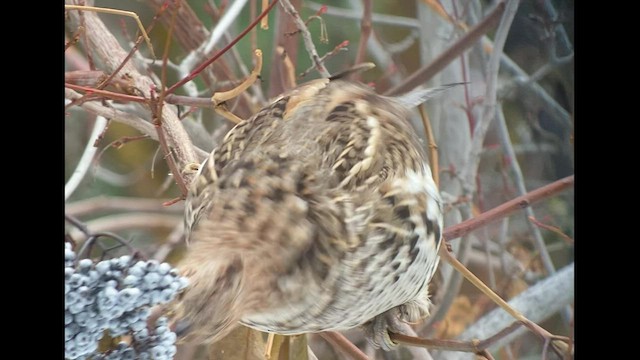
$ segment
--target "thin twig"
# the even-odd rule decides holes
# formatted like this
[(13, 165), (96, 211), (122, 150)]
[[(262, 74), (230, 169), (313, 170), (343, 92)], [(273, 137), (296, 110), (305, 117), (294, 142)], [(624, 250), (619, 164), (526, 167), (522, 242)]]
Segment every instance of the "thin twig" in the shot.
[(332, 331), (328, 331), (319, 333), (320, 336), (333, 345), (355, 360), (369, 360), (369, 358), (358, 348), (341, 334), (337, 332)]
[[(88, 228), (89, 226), (73, 216), (65, 213), (65, 220), (73, 225), (82, 235), (86, 236), (87, 240), (77, 252), (77, 257), (76, 262), (80, 260), (85, 252), (87, 257), (89, 256), (93, 245), (99, 237), (108, 237), (114, 239), (122, 245), (127, 247), (133, 255), (138, 251), (132, 247), (128, 241), (116, 234), (105, 231), (100, 231), (94, 232)], [(80, 243), (77, 238), (71, 235), (75, 242), (76, 246)]]
[(439, 176), (438, 151), (438, 146), (437, 146), (431, 125), (431, 123), (423, 103), (423, 105), (418, 106), (418, 108), (423, 125), (428, 144), (429, 152), (429, 157), (431, 168), (432, 175), (437, 188), (439, 188), (440, 181)]
[(184, 59), (180, 65), (180, 67), (189, 71), (194, 68), (196, 64), (205, 59), (205, 58), (214, 48), (228, 29), (236, 20), (247, 1), (248, 0), (235, 0), (232, 4), (225, 12), (223, 16), (220, 18), (215, 27), (210, 34), (208, 39), (197, 49), (191, 52)]
[(310, 57), (312, 64), (314, 64), (316, 69), (322, 77), (326, 78), (330, 77), (330, 74), (324, 66), (321, 61), (311, 37), (311, 35), (303, 20), (300, 17), (298, 13), (289, 0), (279, 0), (280, 4), (283, 8), (287, 14), (291, 16), (296, 26), (301, 32), (301, 33), (305, 47)]
[(103, 8), (90, 6), (72, 5), (65, 5), (65, 9), (80, 10), (100, 12), (117, 15), (128, 16), (134, 19), (146, 42), (148, 46), (151, 53), (152, 57), (155, 57), (153, 48), (150, 40), (145, 29), (140, 20), (138, 16), (135, 12), (119, 10), (117, 9)]
[(168, 236), (166, 242), (159, 246), (152, 257), (154, 259), (158, 261), (164, 261), (171, 252), (175, 248), (182, 242), (184, 231), (183, 222), (180, 222), (173, 230)]
[(263, 17), (267, 15), (270, 10), (274, 7), (278, 0), (273, 0), (270, 4), (268, 8), (263, 11), (255, 20), (237, 36), (222, 49), (210, 58), (195, 69), (187, 76), (169, 88), (166, 92), (168, 94), (172, 93), (179, 87), (192, 80), (205, 68), (215, 61), (238, 42), (241, 39), (253, 28), (258, 24)]
[[(519, 195), (527, 194), (527, 190), (524, 181), (524, 177), (515, 153), (503, 113), (502, 106), (498, 106), (496, 111), (498, 132), (502, 146), (510, 166), (511, 172)], [(535, 214), (532, 208), (528, 207), (524, 212), (529, 220), (527, 224), (533, 236), (535, 246), (540, 255), (546, 271), (551, 275), (556, 271), (546, 246), (540, 230), (530, 219), (535, 219)], [(567, 306), (562, 315), (567, 322), (570, 317), (571, 310)]]
[(63, 85), (67, 88), (78, 91), (83, 91), (87, 93), (85, 94), (99, 95), (108, 99), (124, 101), (142, 102), (146, 102), (145, 97), (129, 95), (103, 90), (67, 83)]
[[(450, 264), (477, 288), (481, 291), (495, 303), (515, 319), (520, 322), (534, 333), (546, 341), (551, 338), (555, 338), (556, 337), (529, 319), (518, 310), (511, 306), (482, 282), (477, 276), (470, 271), (452, 255), (450, 253), (445, 247), (441, 247), (439, 252), (440, 256)], [(555, 347), (553, 351), (558, 351)]]
[(478, 353), (486, 349), (496, 342), (523, 326), (518, 322), (514, 322), (492, 336), (480, 341), (481, 340), (464, 341), (440, 339), (428, 339), (394, 333), (389, 333), (391, 340), (400, 344), (423, 347), (430, 349), (434, 349), (465, 352)]
[[(127, 55), (122, 61), (120, 65), (107, 77), (97, 86), (97, 89), (102, 89), (108, 85), (111, 81), (120, 71), (124, 66), (137, 51), (143, 39), (148, 40), (146, 36), (145, 29), (142, 29), (144, 36), (140, 36), (136, 41)], [(163, 6), (155, 13), (151, 22), (146, 30), (147, 33), (151, 31), (155, 26), (157, 22), (160, 17), (164, 12), (168, 6)], [(151, 47), (152, 53), (152, 58), (156, 58), (153, 54), (153, 50)], [(151, 46), (150, 42), (147, 41), (148, 46)], [(135, 18), (139, 23), (139, 19)]]
[[(128, 213), (126, 214), (110, 215), (86, 222), (86, 226), (93, 234), (97, 233), (116, 232), (131, 229), (146, 229), (161, 228), (159, 229), (173, 228), (179, 224), (181, 220), (180, 216), (155, 213), (150, 214), (146, 213), (140, 213), (132, 214)], [(86, 234), (82, 234), (78, 232), (72, 232), (71, 235), (78, 243), (82, 243), (87, 238)]]
[(79, 217), (99, 212), (110, 211), (152, 212), (167, 213), (181, 213), (183, 209), (176, 207), (166, 207), (161, 204), (168, 199), (156, 199), (129, 197), (107, 196), (98, 196), (65, 204), (65, 212), (72, 216)]
[[(559, 270), (556, 274), (539, 282), (535, 285), (527, 289), (507, 303), (512, 307), (518, 309), (531, 321), (542, 322), (574, 300), (574, 264), (572, 263)], [(512, 317), (499, 308), (493, 310), (481, 318), (474, 324), (469, 326), (457, 339), (471, 339), (484, 338), (498, 329), (502, 329), (506, 326), (513, 323)], [(506, 336), (499, 339), (492, 344), (491, 348), (496, 349), (506, 345), (525, 332), (525, 328), (520, 328)], [(447, 360), (460, 360), (469, 358), (462, 353), (451, 353), (447, 355)], [(547, 338), (567, 341), (567, 338), (552, 335)], [(558, 350), (554, 345), (554, 351)]]
[(573, 239), (562, 231), (561, 229), (555, 226), (545, 224), (541, 222), (534, 217), (529, 216), (528, 219), (535, 225), (542, 228), (553, 232), (560, 236), (567, 244), (571, 245), (574, 243), (574, 239)]
[(514, 212), (530, 206), (534, 203), (541, 200), (552, 196), (571, 187), (574, 183), (574, 176), (571, 175), (518, 197), (504, 203), (471, 219), (445, 229), (442, 236), (449, 241), (467, 234), (474, 230), (494, 221), (504, 218)]
[[(546, 108), (550, 113), (553, 118), (558, 120), (561, 125), (566, 128), (571, 128), (571, 115), (552, 97), (549, 94), (541, 85), (536, 82), (530, 81), (530, 76), (511, 59), (503, 54), (501, 61), (501, 67), (517, 79), (519, 79), (517, 83), (521, 91), (525, 92), (525, 96), (532, 95), (541, 100), (542, 103), (546, 105)], [(489, 39), (485, 37), (483, 40), (483, 46), (491, 51), (493, 45)]]
[[(158, 141), (158, 135), (153, 125), (141, 118), (137, 116), (127, 112), (104, 106), (101, 104), (94, 102), (87, 102), (80, 105), (80, 107), (96, 115), (103, 116), (107, 119), (125, 124), (134, 128), (144, 134), (149, 136), (154, 140)], [(68, 88), (65, 91), (65, 97), (71, 100), (79, 98), (83, 96)], [(204, 159), (209, 153), (197, 147), (193, 146), (193, 150), (194, 150), (199, 159)], [(206, 99), (209, 103), (210, 103), (210, 99)]]
[(498, 81), (498, 72), (500, 64), (500, 60), (504, 45), (519, 4), (519, 0), (507, 0), (504, 12), (495, 36), (493, 50), (489, 59), (488, 69), (486, 75), (486, 88), (484, 99), (482, 117), (479, 119), (473, 132), (472, 142), (467, 161), (462, 173), (463, 183), (463, 189), (466, 194), (474, 194), (476, 187), (477, 170), (480, 162), (480, 154), (483, 148), (484, 140), (490, 124), (495, 116), (496, 110), (497, 89)]
[[(371, 21), (374, 23), (384, 25), (389, 25), (406, 28), (406, 27), (415, 28), (419, 28), (424, 25), (414, 18), (386, 14), (372, 13)], [(306, 1), (304, 6), (316, 11), (320, 10), (323, 6), (326, 7), (326, 14), (333, 16), (341, 17), (350, 19), (359, 20), (362, 18), (363, 14), (362, 10), (353, 10), (334, 6), (328, 7), (325, 5), (310, 1)]]
[(505, 2), (499, 2), (489, 15), (453, 44), (446, 50), (429, 64), (424, 66), (405, 79), (404, 81), (385, 92), (387, 96), (400, 94), (408, 91), (426, 82), (445, 67), (467, 49), (470, 47), (487, 32), (495, 26), (498, 22), (505, 10)]
[(165, 101), (170, 104), (188, 106), (192, 107), (205, 108), (210, 108), (212, 105), (211, 97), (196, 97), (177, 95), (173, 94), (169, 94), (165, 97)]
[[(530, 76), (512, 60), (508, 56), (503, 53), (501, 57), (501, 67), (517, 79), (517, 83), (522, 91), (529, 95), (538, 98), (550, 113), (553, 118), (559, 120), (562, 125), (566, 127), (571, 127), (570, 114), (554, 99), (550, 96), (544, 88), (537, 83), (530, 81)], [(414, 18), (404, 17), (384, 14), (372, 13), (372, 22), (376, 24), (382, 24), (419, 29), (424, 25), (420, 21)], [(354, 10), (336, 7), (328, 7), (326, 14), (332, 16), (359, 20), (362, 15), (362, 11), (358, 9)], [(445, 13), (435, 11), (447, 21), (462, 29), (467, 29), (466, 23), (456, 22)], [(482, 45), (485, 52), (492, 52), (493, 46), (493, 42), (486, 36), (482, 36)], [(380, 55), (381, 48), (376, 47), (377, 50), (372, 52), (379, 66), (386, 67), (388, 64)], [(306, 6), (313, 10), (318, 10), (322, 5), (312, 2), (305, 2)], [(437, 2), (428, 0), (427, 5), (431, 6)], [(377, 44), (375, 37), (372, 44)]]
[[(340, 51), (347, 50), (346, 48), (349, 44), (349, 40), (346, 40), (339, 44), (332, 50), (320, 58), (320, 62), (323, 63), (327, 59), (333, 56), (339, 52)], [(298, 74), (298, 78), (302, 78), (308, 74), (310, 72), (315, 69), (315, 66), (311, 66), (304, 71), (299, 75)]]
[(66, 43), (65, 44), (65, 52), (72, 46), (76, 44), (79, 40), (82, 34), (85, 30), (84, 28), (80, 26), (77, 29), (73, 35), (71, 40), (70, 40)]
[[(524, 183), (524, 177), (518, 161), (514, 151), (502, 109), (502, 106), (499, 106), (496, 111), (497, 119), (497, 127), (501, 145), (505, 153), (506, 161), (510, 168), (519, 196), (527, 193), (526, 187)], [(553, 264), (547, 251), (539, 228), (529, 222), (529, 228), (535, 240), (536, 249), (540, 252), (542, 260), (546, 270), (551, 274), (555, 272)], [(528, 218), (536, 218), (533, 211), (530, 207), (525, 209), (525, 213)]]
[(108, 123), (107, 119), (101, 116), (97, 116), (94, 124), (93, 129), (82, 155), (73, 173), (65, 185), (65, 202), (72, 195), (86, 174), (92, 163), (93, 158), (97, 150), (95, 143), (96, 140), (105, 129)]
[[(357, 51), (354, 64), (359, 64), (364, 62), (366, 57), (366, 52), (369, 38), (371, 34), (372, 28), (372, 4), (371, 0), (362, 0), (363, 4), (363, 11), (361, 23), (361, 32)], [(359, 80), (359, 73), (354, 76), (354, 80)]]

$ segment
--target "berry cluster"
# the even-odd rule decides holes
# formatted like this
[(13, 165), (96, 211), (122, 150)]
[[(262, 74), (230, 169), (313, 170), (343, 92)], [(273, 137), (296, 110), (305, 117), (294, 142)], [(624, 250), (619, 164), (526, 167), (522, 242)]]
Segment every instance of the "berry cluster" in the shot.
[[(147, 320), (152, 306), (170, 302), (187, 284), (186, 278), (182, 277), (168, 264), (155, 261), (139, 261), (127, 256), (106, 260), (95, 263), (89, 259), (83, 259), (75, 263), (76, 256), (69, 243), (65, 243), (65, 357), (69, 359), (86, 359), (90, 357), (96, 359), (171, 359), (176, 351), (175, 345), (176, 335), (168, 328), (166, 318), (159, 318), (153, 331), (147, 330)], [(97, 345), (106, 329), (112, 338), (127, 334), (132, 336), (132, 344), (120, 343), (117, 348), (102, 354), (98, 353)]]

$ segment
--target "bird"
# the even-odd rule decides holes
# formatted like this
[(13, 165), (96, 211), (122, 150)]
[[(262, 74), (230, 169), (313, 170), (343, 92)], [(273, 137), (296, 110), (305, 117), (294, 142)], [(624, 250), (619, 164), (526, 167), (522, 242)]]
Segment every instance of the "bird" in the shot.
[(403, 332), (402, 324), (415, 322), (429, 315), (429, 283), (437, 268), (443, 228), (442, 203), (423, 144), (409, 123), (410, 110), (447, 87), (431, 89), (421, 88), (399, 97), (386, 97), (359, 82), (334, 77), (312, 80), (279, 96), (251, 117), (233, 127), (199, 167), (186, 197), (184, 222), (187, 251), (179, 266), (182, 275), (189, 279), (189, 285), (172, 307), (179, 339), (184, 342), (213, 343), (223, 338), (240, 324), (261, 331), (285, 335), (303, 334), (362, 327), (368, 340), (374, 347), (390, 350), (398, 346), (390, 339), (389, 332)]

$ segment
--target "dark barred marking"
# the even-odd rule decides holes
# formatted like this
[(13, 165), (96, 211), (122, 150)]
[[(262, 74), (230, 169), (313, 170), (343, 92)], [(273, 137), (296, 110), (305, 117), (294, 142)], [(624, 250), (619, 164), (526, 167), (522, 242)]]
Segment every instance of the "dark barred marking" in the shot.
[(384, 250), (392, 246), (396, 241), (396, 234), (394, 233), (389, 233), (386, 239), (381, 243), (379, 245), (380, 250)]
[(400, 219), (405, 219), (409, 217), (410, 215), (409, 209), (408, 206), (404, 205), (403, 206), (399, 206), (394, 209), (394, 212), (396, 216)]
[(417, 243), (420, 237), (418, 234), (414, 234), (411, 236), (410, 243), (410, 253), (411, 253), (418, 250), (417, 245)]
[(275, 202), (281, 202), (284, 198), (285, 193), (281, 188), (277, 187), (273, 189), (273, 191), (268, 198), (269, 198)]
[(433, 233), (434, 229), (434, 222), (429, 220), (430, 221), (426, 221), (427, 230), (427, 234), (429, 234)]
[(384, 197), (383, 199), (388, 202), (390, 206), (394, 207), (396, 203), (396, 197), (394, 196), (386, 196), (388, 197)]

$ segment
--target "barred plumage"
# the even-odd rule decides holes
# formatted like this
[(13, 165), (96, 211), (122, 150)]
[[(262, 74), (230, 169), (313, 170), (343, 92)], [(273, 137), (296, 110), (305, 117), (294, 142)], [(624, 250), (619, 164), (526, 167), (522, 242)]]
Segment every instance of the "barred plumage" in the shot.
[(387, 349), (393, 345), (386, 334), (386, 315), (399, 316), (406, 321), (415, 321), (428, 314), (428, 284), (437, 267), (442, 225), (441, 203), (422, 145), (407, 122), (409, 108), (400, 101), (375, 94), (370, 88), (349, 81), (321, 79), (310, 82), (281, 96), (251, 118), (236, 125), (202, 165), (186, 201), (185, 226), (190, 247), (181, 267), (191, 284), (176, 306), (176, 313), (189, 339), (214, 342), (228, 333), (238, 322), (260, 330), (286, 334), (346, 329), (366, 324), (374, 344)]

